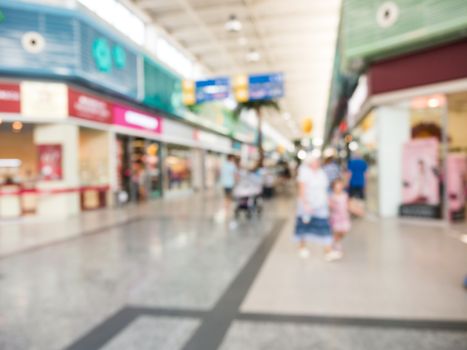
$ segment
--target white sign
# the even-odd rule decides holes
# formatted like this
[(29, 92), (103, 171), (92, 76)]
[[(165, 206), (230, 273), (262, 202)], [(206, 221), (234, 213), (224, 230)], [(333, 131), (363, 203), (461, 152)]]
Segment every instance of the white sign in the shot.
[(363, 74), (359, 79), (358, 85), (348, 103), (347, 121), (349, 128), (353, 127), (357, 121), (356, 119), (361, 110), (362, 107), (366, 100), (368, 96), (368, 90), (367, 77)]
[(57, 83), (49, 83), (25, 81), (21, 83), (21, 114), (28, 117), (53, 118), (66, 118), (68, 114), (68, 100), (67, 87), (65, 84)]
[(146, 129), (155, 130), (158, 128), (159, 123), (157, 119), (143, 114), (132, 111), (127, 111), (125, 114), (125, 120), (128, 124), (144, 128)]

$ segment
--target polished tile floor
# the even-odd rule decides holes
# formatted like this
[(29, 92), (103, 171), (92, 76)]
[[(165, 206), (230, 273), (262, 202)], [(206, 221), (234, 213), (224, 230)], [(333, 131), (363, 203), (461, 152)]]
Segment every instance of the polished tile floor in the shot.
[(299, 258), (291, 236), (293, 221), (293, 199), (278, 199), (267, 203), (264, 217), (248, 221), (242, 220), (235, 229), (219, 220), (216, 214), (223, 204), (217, 196), (194, 195), (189, 197), (153, 202), (146, 205), (88, 213), (65, 221), (30, 220), (0, 224), (0, 350), (59, 349), (81, 350), (212, 349), (372, 349), (442, 349), (467, 350), (467, 292), (460, 286), (467, 271), (467, 245), (461, 243), (449, 229), (412, 225), (395, 220), (358, 220), (345, 243), (345, 259), (334, 263), (323, 262), (321, 249), (313, 248), (311, 258), (304, 260)]

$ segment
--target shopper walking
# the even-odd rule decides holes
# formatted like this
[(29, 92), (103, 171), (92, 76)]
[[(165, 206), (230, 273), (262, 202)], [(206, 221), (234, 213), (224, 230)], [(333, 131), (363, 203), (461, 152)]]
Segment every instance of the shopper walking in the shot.
[(232, 194), (236, 181), (238, 169), (235, 162), (235, 158), (233, 155), (229, 155), (226, 161), (222, 164), (221, 171), (221, 182), (224, 192), (224, 207), (226, 217), (230, 213), (232, 204)]
[(361, 154), (357, 152), (352, 158), (348, 161), (347, 168), (349, 178), (349, 196), (352, 198), (365, 199), (366, 174), (368, 167), (366, 161), (362, 158)]
[(328, 187), (329, 183), (326, 175), (321, 167), (319, 159), (310, 155), (300, 167), (298, 173), (298, 181), (299, 189), (296, 224), (295, 231), (295, 236), (299, 243), (299, 254), (302, 258), (306, 258), (310, 255), (306, 244), (308, 240), (318, 243), (324, 246), (327, 260), (332, 260), (334, 253), (332, 250), (332, 236), (329, 221)]
[(332, 192), (330, 196), (330, 212), (331, 210), (330, 219), (331, 226), (333, 233), (333, 250), (335, 251), (334, 256), (337, 259), (341, 258), (343, 253), (342, 250), (342, 240), (349, 231), (351, 227), (351, 223), (349, 209), (349, 199), (348, 195), (345, 191), (344, 183), (342, 179), (336, 179), (332, 184)]

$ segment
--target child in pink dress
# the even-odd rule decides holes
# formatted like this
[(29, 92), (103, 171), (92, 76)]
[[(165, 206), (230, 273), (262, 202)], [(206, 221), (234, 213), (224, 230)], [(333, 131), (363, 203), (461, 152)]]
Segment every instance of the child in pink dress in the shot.
[(344, 183), (342, 179), (338, 179), (333, 182), (332, 187), (332, 192), (330, 196), (330, 210), (331, 208), (330, 219), (331, 227), (333, 231), (333, 247), (336, 251), (341, 253), (339, 257), (342, 257), (342, 251), (341, 242), (344, 236), (349, 232), (351, 227), (351, 223), (348, 204), (349, 200), (347, 193), (344, 190)]

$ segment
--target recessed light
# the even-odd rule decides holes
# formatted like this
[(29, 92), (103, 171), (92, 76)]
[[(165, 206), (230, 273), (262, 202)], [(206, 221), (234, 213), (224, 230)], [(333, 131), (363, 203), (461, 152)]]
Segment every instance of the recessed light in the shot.
[(230, 15), (228, 20), (225, 24), (225, 29), (229, 32), (239, 32), (242, 28), (242, 24), (234, 14)]
[(252, 49), (247, 53), (246, 58), (248, 62), (258, 62), (261, 58), (261, 54), (257, 51), (254, 49)]

